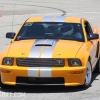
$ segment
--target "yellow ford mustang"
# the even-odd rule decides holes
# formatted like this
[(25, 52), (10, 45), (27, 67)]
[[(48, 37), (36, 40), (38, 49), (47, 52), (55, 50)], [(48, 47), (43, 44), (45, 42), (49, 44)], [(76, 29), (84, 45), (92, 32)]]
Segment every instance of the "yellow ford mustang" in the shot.
[(7, 86), (24, 85), (57, 85), (72, 86), (76, 86), (81, 85), (84, 87), (89, 87), (91, 84), (92, 76), (92, 72), (100, 72), (100, 35), (99, 31), (97, 27), (93, 27), (85, 18), (81, 18), (64, 16), (40, 16), (36, 17), (32, 17), (26, 20), (16, 34), (13, 32), (9, 32), (6, 34), (6, 38), (11, 38), (12, 40), (11, 42), (5, 50), (1, 52), (0, 57), (0, 84), (2, 88), (6, 88)]

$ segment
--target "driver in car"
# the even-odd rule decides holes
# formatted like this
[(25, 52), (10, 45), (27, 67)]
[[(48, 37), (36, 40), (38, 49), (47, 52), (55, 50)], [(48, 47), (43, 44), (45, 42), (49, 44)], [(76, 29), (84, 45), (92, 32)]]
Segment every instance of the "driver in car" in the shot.
[(72, 25), (68, 25), (63, 27), (62, 26), (61, 31), (62, 37), (72, 36), (76, 38), (80, 38), (81, 40), (82, 36), (81, 33), (79, 31), (75, 32), (74, 31), (74, 27)]

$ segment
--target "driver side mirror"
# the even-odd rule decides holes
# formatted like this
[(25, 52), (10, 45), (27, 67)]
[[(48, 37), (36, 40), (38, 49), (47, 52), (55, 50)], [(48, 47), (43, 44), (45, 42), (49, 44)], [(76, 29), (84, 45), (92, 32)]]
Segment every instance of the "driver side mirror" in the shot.
[(99, 35), (97, 34), (91, 34), (88, 38), (88, 40), (92, 40), (99, 39)]
[(15, 35), (15, 33), (13, 32), (7, 32), (6, 34), (6, 38), (8, 38), (13, 39)]

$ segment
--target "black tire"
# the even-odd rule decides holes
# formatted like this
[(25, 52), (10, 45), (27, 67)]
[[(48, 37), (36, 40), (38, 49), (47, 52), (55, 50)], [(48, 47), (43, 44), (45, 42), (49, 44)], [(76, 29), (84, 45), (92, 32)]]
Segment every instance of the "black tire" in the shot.
[(88, 61), (87, 66), (85, 79), (84, 84), (83, 83), (82, 87), (87, 88), (89, 88), (91, 86), (92, 78), (92, 68), (91, 63), (92, 62)]
[(100, 73), (100, 56), (97, 62), (96, 67), (94, 71), (94, 73)]

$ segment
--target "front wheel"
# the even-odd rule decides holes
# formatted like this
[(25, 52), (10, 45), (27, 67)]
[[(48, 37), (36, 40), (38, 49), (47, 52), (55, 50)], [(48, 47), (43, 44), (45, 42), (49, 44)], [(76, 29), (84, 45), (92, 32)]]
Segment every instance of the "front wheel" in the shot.
[(92, 68), (90, 60), (89, 62), (88, 60), (86, 72), (85, 79), (83, 87), (87, 88), (91, 85), (92, 77)]

